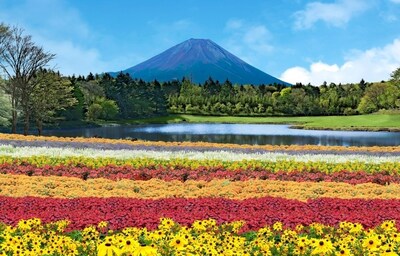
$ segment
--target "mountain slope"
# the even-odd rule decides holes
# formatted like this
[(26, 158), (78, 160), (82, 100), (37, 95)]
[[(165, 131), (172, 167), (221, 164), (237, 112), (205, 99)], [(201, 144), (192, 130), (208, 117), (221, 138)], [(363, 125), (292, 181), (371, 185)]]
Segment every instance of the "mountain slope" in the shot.
[[(155, 79), (159, 81), (168, 81), (176, 79), (181, 80), (184, 76), (196, 83), (202, 83), (210, 77), (223, 83), (228, 78), (232, 83), (245, 84), (252, 84), (256, 85), (277, 83), (282, 84), (288, 84), (248, 64), (224, 49), (212, 41), (207, 39), (190, 39), (173, 47), (150, 59), (135, 66), (122, 71), (129, 74), (135, 78), (140, 78), (146, 81), (151, 81)], [(115, 76), (118, 73), (110, 73)]]

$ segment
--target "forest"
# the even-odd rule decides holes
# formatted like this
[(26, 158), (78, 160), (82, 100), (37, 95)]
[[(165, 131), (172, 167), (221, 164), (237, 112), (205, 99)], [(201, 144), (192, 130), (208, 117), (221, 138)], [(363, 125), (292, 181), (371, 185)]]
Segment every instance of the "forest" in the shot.
[(323, 84), (319, 86), (297, 84), (290, 87), (276, 84), (272, 85), (233, 85), (227, 80), (221, 83), (210, 78), (202, 84), (194, 84), (185, 79), (161, 83), (157, 81), (147, 82), (139, 79), (135, 79), (126, 74), (121, 73), (114, 78), (107, 74), (72, 77), (68, 78), (73, 86), (75, 96), (78, 100), (78, 104), (63, 111), (61, 115), (70, 120), (77, 120), (82, 118), (107, 120), (114, 119), (129, 119), (159, 116), (170, 114), (219, 115), (246, 116), (304, 116), (327, 115), (351, 115), (372, 113), (383, 109), (388, 110), (400, 108), (400, 98), (399, 69), (393, 72), (390, 80), (372, 83), (368, 83), (363, 80), (356, 84)]
[(0, 127), (11, 127), (11, 132), (16, 133), (18, 126), (23, 126), (23, 133), (27, 135), (34, 125), (40, 135), (45, 125), (58, 123), (62, 126), (73, 123), (77, 125), (96, 124), (103, 121), (119, 121), (164, 116), (171, 114), (250, 116), (308, 116), (369, 114), (382, 110), (398, 110), (400, 106), (400, 68), (393, 71), (388, 81), (374, 82), (367, 82), (362, 79), (359, 83), (347, 84), (324, 83), (320, 85), (303, 84), (299, 83), (292, 86), (286, 86), (278, 84), (246, 85), (233, 84), (229, 81), (216, 81), (211, 77), (202, 84), (194, 84), (187, 78), (165, 82), (155, 80), (150, 82), (132, 77), (128, 74), (120, 73), (114, 77), (107, 73), (83, 76), (64, 76), (57, 71), (47, 68), (55, 55), (36, 45), (30, 35), (25, 35), (23, 29), (0, 24), (0, 91)]
[[(187, 79), (178, 80), (161, 83), (157, 81), (148, 82), (130, 77), (130, 75), (121, 73), (114, 78), (108, 74), (80, 76), (62, 77), (59, 74), (42, 69), (38, 76), (47, 75), (53, 85), (55, 92), (51, 94), (54, 98), (58, 90), (63, 90), (64, 97), (50, 104), (42, 101), (50, 94), (49, 88), (42, 97), (39, 93), (33, 93), (30, 109), (35, 121), (40, 120), (37, 124), (65, 121), (85, 121), (94, 122), (99, 121), (140, 119), (150, 117), (164, 116), (170, 114), (217, 115), (244, 116), (305, 116), (369, 114), (381, 110), (395, 110), (400, 108), (400, 85), (399, 80), (400, 68), (393, 72), (390, 80), (372, 83), (368, 83), (363, 80), (355, 84), (323, 84), (319, 86), (297, 84), (290, 87), (276, 84), (272, 85), (234, 85), (227, 80), (221, 83), (210, 78), (202, 84), (193, 84)], [(7, 95), (3, 90), (0, 96), (1, 105), (0, 114), (5, 125), (7, 112), (11, 107), (7, 101)], [(7, 80), (2, 82), (7, 85)]]

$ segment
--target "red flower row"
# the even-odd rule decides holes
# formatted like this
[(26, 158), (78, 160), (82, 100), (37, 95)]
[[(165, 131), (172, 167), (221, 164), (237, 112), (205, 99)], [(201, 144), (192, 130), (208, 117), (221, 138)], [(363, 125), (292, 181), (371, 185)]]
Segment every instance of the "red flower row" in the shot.
[(37, 167), (33, 165), (0, 164), (0, 173), (7, 174), (19, 174), (33, 176), (57, 176), (78, 177), (83, 179), (100, 178), (105, 178), (113, 180), (127, 179), (134, 180), (148, 180), (154, 178), (168, 181), (173, 180), (178, 180), (182, 181), (191, 180), (204, 180), (209, 181), (215, 179), (227, 179), (232, 181), (254, 179), (293, 181), (309, 181), (316, 182), (321, 181), (344, 182), (352, 184), (371, 183), (383, 184), (396, 183), (400, 183), (400, 175), (387, 172), (369, 173), (362, 171), (343, 171), (331, 173), (299, 171), (288, 172), (284, 171), (272, 172), (268, 170), (241, 169), (233, 171), (225, 169), (222, 167), (200, 167), (196, 169), (182, 168), (176, 168), (172, 170), (166, 167), (142, 168), (138, 169), (130, 166), (118, 166), (110, 165), (95, 169), (87, 167), (63, 166), (49, 166)]
[(400, 200), (371, 200), (353, 199), (349, 200), (339, 199), (318, 199), (305, 202), (280, 198), (273, 198), (269, 197), (256, 199), (236, 200), (231, 200), (219, 198), (185, 199), (180, 198), (172, 199), (146, 200), (123, 198), (111, 198), (107, 199), (99, 198), (63, 199), (29, 197), (21, 198), (0, 197), (0, 221), (9, 224), (16, 224), (19, 220), (36, 217), (40, 218), (45, 222), (49, 222), (67, 218), (72, 222), (69, 229), (80, 229), (88, 225), (97, 223), (104, 220), (109, 222), (112, 229), (120, 229), (126, 227), (146, 227), (153, 230), (157, 225), (160, 217), (169, 217), (184, 225), (190, 225), (194, 220), (212, 218), (216, 219), (219, 223), (228, 221), (239, 220), (247, 221), (243, 231), (254, 230), (279, 221), (283, 222), (285, 226), (292, 227), (298, 224), (308, 225), (313, 222), (334, 225), (341, 221), (348, 221), (361, 223), (366, 227), (378, 226), (382, 221), (392, 219), (400, 223)]

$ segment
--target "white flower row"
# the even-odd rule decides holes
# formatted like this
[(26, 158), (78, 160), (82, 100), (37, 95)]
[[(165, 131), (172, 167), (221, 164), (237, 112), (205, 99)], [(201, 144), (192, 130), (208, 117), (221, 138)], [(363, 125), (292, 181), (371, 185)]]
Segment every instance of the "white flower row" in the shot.
[(331, 154), (294, 154), (267, 152), (263, 153), (241, 153), (229, 151), (207, 151), (203, 152), (193, 151), (168, 151), (146, 150), (118, 150), (82, 149), (63, 147), (64, 148), (42, 147), (16, 147), (8, 145), (0, 145), (0, 156), (23, 157), (37, 156), (56, 157), (79, 157), (100, 158), (104, 157), (120, 159), (142, 158), (161, 159), (167, 160), (176, 159), (205, 160), (237, 161), (244, 160), (276, 161), (287, 160), (302, 162), (326, 162), (331, 163), (354, 162), (378, 163), (387, 162), (400, 162), (400, 156), (381, 156), (354, 154), (339, 155)]

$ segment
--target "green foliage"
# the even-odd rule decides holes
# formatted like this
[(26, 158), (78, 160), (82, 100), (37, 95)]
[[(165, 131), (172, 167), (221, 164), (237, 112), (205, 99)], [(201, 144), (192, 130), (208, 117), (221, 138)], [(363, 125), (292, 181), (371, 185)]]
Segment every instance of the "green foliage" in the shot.
[[(96, 99), (101, 97), (105, 97), (105, 93), (103, 87), (100, 86), (98, 81), (94, 80), (89, 80), (87, 81), (83, 81), (77, 82), (79, 88), (83, 95), (84, 99), (84, 104), (87, 108), (88, 107), (94, 103)], [(90, 74), (88, 77), (90, 78)]]
[(377, 106), (371, 102), (371, 100), (369, 98), (365, 97), (366, 98), (362, 98), (360, 103), (358, 107), (358, 111), (363, 114), (376, 112), (377, 111), (379, 110)]
[(103, 110), (100, 104), (96, 103), (93, 103), (93, 104), (89, 106), (87, 113), (86, 112), (87, 119), (92, 121), (100, 119), (101, 113), (102, 115)]
[[(172, 113), (184, 113), (214, 115), (246, 115), (263, 116), (276, 114), (280, 115), (285, 114), (298, 114), (302, 115), (318, 113), (319, 107), (315, 102), (318, 96), (319, 89), (315, 96), (314, 89), (310, 95), (306, 95), (306, 88), (286, 88), (280, 85), (261, 86), (243, 85), (245, 86), (233, 85), (227, 80), (220, 86), (218, 81), (214, 81), (210, 78), (205, 82), (203, 86), (191, 84), (186, 80), (184, 80), (179, 94), (169, 96), (169, 111)], [(217, 87), (213, 90), (209, 89), (212, 84)]]
[[(3, 90), (0, 89), (0, 126), (6, 126), (10, 125), (10, 123), (9, 121), (11, 117), (11, 104), (9, 96), (5, 94)], [(2, 83), (1, 79), (0, 82), (1, 83)]]
[(75, 105), (68, 107), (65, 108), (65, 110), (60, 111), (60, 117), (67, 121), (78, 121), (83, 119), (84, 118), (84, 114), (85, 102), (84, 95), (81, 90), (75, 78), (71, 78), (70, 80), (72, 84), (73, 88), (73, 96), (77, 101)]
[(288, 98), (291, 92), (292, 88), (288, 87), (289, 88), (285, 88), (281, 90), (280, 95), (282, 98)]
[(391, 77), (390, 83), (391, 81), (391, 83), (399, 88), (400, 88), (400, 68), (397, 68), (396, 70), (392, 72)]
[(104, 119), (105, 120), (110, 120), (115, 119), (118, 113), (119, 109), (115, 101), (111, 100), (106, 100), (104, 97), (99, 103), (102, 108), (102, 112), (100, 118)]
[(167, 114), (167, 97), (176, 93), (180, 90), (180, 84), (175, 82), (165, 83), (162, 86), (157, 80), (150, 83), (139, 80), (134, 80), (127, 74), (120, 73), (116, 78), (113, 78), (107, 74), (102, 76), (99, 81), (99, 85), (103, 88), (106, 98), (115, 101), (119, 109), (119, 118), (126, 119), (147, 117), (165, 115)]
[(367, 87), (364, 95), (362, 98), (360, 103), (358, 107), (359, 112), (364, 114), (368, 113), (372, 113), (377, 111), (381, 109), (391, 109), (396, 107), (396, 102), (400, 96), (400, 92), (398, 87), (397, 87), (391, 83), (375, 83)]
[(111, 120), (115, 119), (118, 114), (119, 109), (115, 101), (106, 99), (104, 98), (97, 98), (89, 107), (87, 113), (86, 112), (87, 119), (92, 121), (100, 119), (103, 120)]
[[(233, 85), (228, 81), (221, 83), (210, 78), (202, 84), (193, 84), (189, 79), (161, 83), (157, 81), (147, 82), (131, 78), (128, 74), (121, 73), (114, 78), (107, 74), (99, 76), (90, 74), (86, 77), (77, 77), (74, 92), (81, 92), (81, 100), (87, 119), (104, 119), (108, 120), (116, 118), (124, 119), (152, 118), (172, 114), (217, 115), (226, 116), (310, 116), (337, 115), (355, 115), (361, 113), (370, 113), (384, 109), (398, 109), (400, 105), (400, 87), (395, 83), (400, 75), (400, 71), (396, 70), (392, 75), (392, 80), (387, 83), (370, 84), (361, 79), (360, 84), (329, 84), (325, 83), (318, 87), (310, 85), (297, 84), (291, 87), (287, 87), (278, 84), (254, 86), (250, 85)], [(115, 105), (108, 106), (110, 115), (100, 114), (99, 105), (103, 108), (101, 103), (96, 101), (100, 98), (114, 101), (119, 110), (115, 117)]]
[(43, 69), (36, 73), (35, 77), (32, 79), (33, 89), (31, 96), (31, 101), (29, 107), (31, 113), (36, 122), (39, 134), (42, 132), (44, 122), (52, 122), (58, 119), (58, 112), (77, 103), (77, 101), (72, 92), (74, 89), (69, 80), (60, 76), (60, 74), (53, 71)]

